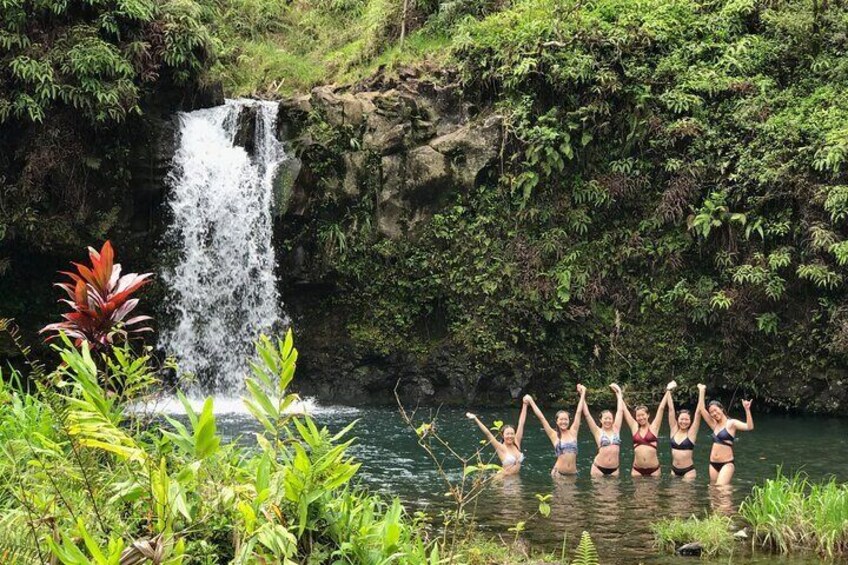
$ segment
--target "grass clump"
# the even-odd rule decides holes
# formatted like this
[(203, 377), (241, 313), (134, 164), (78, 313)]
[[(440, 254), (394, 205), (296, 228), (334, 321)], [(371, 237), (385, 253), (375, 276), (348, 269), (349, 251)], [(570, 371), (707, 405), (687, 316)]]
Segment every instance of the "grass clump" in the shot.
[(811, 483), (804, 474), (796, 474), (790, 477), (778, 472), (777, 477), (766, 481), (762, 486), (756, 486), (740, 507), (740, 514), (752, 527), (754, 543), (781, 553), (804, 551), (814, 552), (823, 557), (834, 558), (848, 555), (848, 484), (838, 484), (834, 479), (821, 484)]
[(588, 532), (584, 531), (578, 543), (571, 553), (571, 560), (566, 556), (567, 550), (565, 542), (560, 553), (540, 553), (530, 551), (526, 544), (517, 539), (511, 544), (507, 544), (504, 540), (498, 540), (475, 533), (460, 543), (457, 553), (463, 565), (598, 565), (600, 561), (596, 546)]
[(733, 554), (735, 539), (731, 532), (732, 522), (728, 516), (712, 515), (704, 518), (693, 516), (686, 519), (676, 518), (664, 519), (652, 525), (656, 546), (662, 550), (673, 551), (682, 545), (698, 542), (702, 548), (702, 557), (712, 557)]

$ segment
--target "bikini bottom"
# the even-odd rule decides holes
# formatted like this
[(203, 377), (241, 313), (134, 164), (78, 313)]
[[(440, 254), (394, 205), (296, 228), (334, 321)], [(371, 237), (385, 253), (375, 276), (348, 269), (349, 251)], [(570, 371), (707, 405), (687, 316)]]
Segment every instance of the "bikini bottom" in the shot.
[(594, 464), (595, 467), (605, 475), (610, 475), (616, 472), (619, 468), (619, 467), (614, 468), (610, 468), (599, 466), (596, 464)]
[(672, 466), (672, 470), (675, 475), (679, 477), (684, 477), (689, 471), (695, 470), (694, 464), (684, 468), (679, 468), (673, 465)]
[(729, 460), (731, 461), (723, 462), (718, 462), (710, 461), (710, 465), (718, 472), (720, 472), (722, 468), (726, 465), (730, 464), (734, 464), (734, 460)]
[(633, 466), (633, 470), (634, 470), (643, 476), (651, 476), (661, 468), (658, 466), (651, 468), (645, 468)]

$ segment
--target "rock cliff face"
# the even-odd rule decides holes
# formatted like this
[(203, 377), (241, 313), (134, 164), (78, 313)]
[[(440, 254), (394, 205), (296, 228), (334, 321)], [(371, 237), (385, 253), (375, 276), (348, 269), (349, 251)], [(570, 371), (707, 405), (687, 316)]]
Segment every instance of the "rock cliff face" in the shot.
[(347, 328), (348, 314), (332, 299), (341, 291), (332, 275), (314, 267), (320, 244), (308, 226), (333, 220), (332, 211), (366, 206), (379, 238), (416, 238), (416, 230), (460, 191), (467, 191), (497, 170), (502, 141), (502, 118), (494, 113), (480, 113), (445, 76), (436, 81), (422, 79), (411, 72), (398, 81), (379, 80), (354, 88), (318, 87), (309, 94), (282, 100), (278, 124), (280, 137), (288, 140), (300, 159), (299, 172), (285, 195), (279, 195), (277, 230), (281, 290), (301, 354), (297, 380), (302, 392), (340, 403), (392, 402), (395, 385), (404, 399), (448, 403), (497, 403), (516, 397), (527, 384), (519, 376), (488, 373), (453, 351), (448, 343), (437, 347), (423, 358), (408, 354), (372, 350), (352, 338)]
[(327, 126), (346, 133), (351, 147), (340, 155), (332, 173), (321, 175), (307, 158), (293, 188), (286, 213), (303, 216), (310, 214), (310, 203), (325, 190), (335, 200), (353, 200), (371, 197), (368, 191), (374, 189), (376, 198), (375, 220), (380, 233), (391, 238), (403, 237), (414, 231), (416, 225), (430, 216), (453, 191), (471, 188), (482, 174), (495, 164), (501, 141), (501, 117), (497, 115), (477, 116), (473, 105), (464, 102), (456, 85), (439, 86), (435, 83), (412, 78), (399, 83), (382, 84), (379, 90), (338, 89), (332, 86), (318, 87), (310, 94), (282, 101), (279, 122), (280, 136), (291, 141), (300, 153), (307, 155), (322, 143), (303, 128), (317, 114)]

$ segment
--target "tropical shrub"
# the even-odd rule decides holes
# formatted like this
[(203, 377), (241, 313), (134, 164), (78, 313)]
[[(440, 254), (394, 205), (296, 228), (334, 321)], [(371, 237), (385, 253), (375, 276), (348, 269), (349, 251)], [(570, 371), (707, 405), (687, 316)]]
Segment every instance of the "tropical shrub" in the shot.
[(201, 5), (191, 0), (173, 0), (162, 2), (139, 0), (89, 4), (85, 6), (60, 1), (34, 2), (27, 0), (14, 0), (0, 4), (0, 124), (10, 119), (43, 122), (57, 105), (72, 108), (93, 123), (122, 122), (129, 115), (140, 111), (139, 103), (145, 88), (161, 79), (185, 82), (198, 73), (212, 53), (213, 40), (203, 23)]
[(290, 332), (283, 341), (261, 337), (252, 367), (255, 377), (245, 399), (263, 427), (255, 450), (221, 442), (210, 397), (199, 411), (182, 395), (186, 419), (166, 418), (169, 425), (150, 426), (141, 413), (128, 413), (126, 401), (142, 401), (162, 384), (137, 371), (123, 374), (133, 398), (107, 393), (100, 383), (115, 377), (113, 352), (95, 353), (85, 340), (78, 349), (64, 334), (55, 346), (63, 364), (42, 379), (38, 395), (27, 395), (4, 383), (0, 391), (0, 505), (5, 544), (19, 555), (77, 565), (137, 562), (149, 553), (157, 555), (158, 562), (176, 565), (199, 554), (215, 555), (215, 562), (299, 564), (310, 555), (332, 556), (337, 563), (376, 564), (391, 558), (410, 563), (429, 563), (430, 544), (396, 499), (390, 503), (349, 485), (359, 466), (345, 452), (351, 441), (343, 439), (351, 427), (334, 434), (316, 425), (309, 416), (291, 414), (285, 407), (296, 398), (286, 390), (293, 374), (296, 356)]
[(70, 306), (72, 311), (63, 315), (66, 321), (47, 325), (40, 331), (54, 333), (48, 340), (62, 333), (75, 340), (77, 347), (86, 342), (92, 350), (100, 350), (125, 340), (134, 335), (153, 331), (150, 327), (141, 324), (153, 318), (142, 315), (129, 317), (140, 300), (131, 296), (149, 282), (152, 273), (139, 274), (133, 273), (121, 275), (121, 265), (114, 262), (114, 252), (110, 242), (106, 241), (99, 252), (92, 248), (88, 248), (91, 267), (73, 262), (77, 272), (62, 272), (70, 278), (70, 282), (55, 284), (65, 291), (69, 298), (60, 301)]

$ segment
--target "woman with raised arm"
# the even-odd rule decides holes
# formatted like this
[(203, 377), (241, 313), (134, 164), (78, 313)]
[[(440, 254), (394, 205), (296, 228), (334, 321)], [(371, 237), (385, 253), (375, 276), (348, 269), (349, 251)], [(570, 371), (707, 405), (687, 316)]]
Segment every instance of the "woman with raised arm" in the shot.
[(601, 411), (601, 427), (597, 425), (591, 414), (585, 401), (583, 403), (583, 414), (598, 446), (598, 452), (593, 461), (590, 475), (594, 477), (610, 475), (619, 476), (621, 438), (619, 434), (622, 422), (623, 400), (620, 387), (614, 384), (609, 387), (616, 393), (617, 403), (615, 416), (610, 410)]
[(585, 402), (585, 387), (578, 383), (577, 390), (580, 395), (579, 401), (576, 409), (574, 422), (570, 424), (570, 417), (568, 412), (564, 410), (558, 411), (555, 416), (556, 430), (551, 426), (530, 395), (524, 397), (541, 423), (554, 448), (556, 461), (551, 473), (553, 477), (575, 475), (577, 471), (576, 463), (578, 450), (577, 437), (580, 426), (583, 406)]
[[(631, 430), (634, 449), (634, 458), (631, 476), (652, 476), (659, 477), (661, 473), (660, 464), (658, 458), (658, 435), (668, 398), (665, 394), (652, 422), (648, 409), (645, 405), (639, 405), (635, 407), (635, 417), (631, 414), (625, 402), (624, 409), (624, 416)], [(667, 390), (677, 384), (673, 381), (667, 386)]]
[(750, 408), (752, 402), (748, 400), (742, 400), (742, 404), (746, 414), (746, 422), (727, 417), (724, 407), (719, 401), (714, 400), (709, 403), (708, 408), (704, 406), (705, 390), (705, 385), (698, 383), (699, 395), (698, 411), (713, 431), (713, 443), (710, 456), (710, 483), (718, 485), (726, 485), (730, 483), (735, 471), (733, 446), (736, 431), (751, 431), (755, 428)]
[[(694, 418), (689, 410), (685, 409), (675, 412), (672, 393), (677, 384), (672, 380), (673, 387), (669, 388), (666, 393), (668, 397), (668, 421), (670, 429), (670, 442), (672, 457), (672, 476), (688, 479), (694, 479), (697, 475), (694, 463), (694, 451), (701, 420), (701, 411), (696, 409)], [(698, 406), (702, 405), (704, 401), (704, 389), (699, 389), (699, 397)]]
[(523, 436), (528, 404), (524, 399), (520, 414), (517, 429), (510, 425), (505, 425), (502, 429), (503, 442), (499, 441), (483, 423), (472, 413), (466, 413), (466, 417), (472, 420), (476, 423), (496, 452), (500, 460), (502, 469), (500, 473), (504, 475), (517, 474), (520, 470), (521, 464), (524, 460), (524, 455), (521, 451), (521, 443)]

